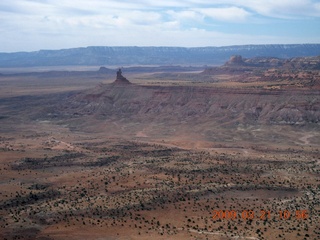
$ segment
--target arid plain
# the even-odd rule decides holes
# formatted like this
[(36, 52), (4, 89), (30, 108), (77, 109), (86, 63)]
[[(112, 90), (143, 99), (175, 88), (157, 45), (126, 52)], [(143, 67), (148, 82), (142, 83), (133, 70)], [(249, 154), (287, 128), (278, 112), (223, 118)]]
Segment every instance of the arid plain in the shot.
[(71, 71), (34, 69), (32, 73), (12, 73), (0, 75), (0, 239), (36, 239), (40, 240), (67, 239), (319, 239), (320, 233), (320, 152), (320, 58), (299, 58), (286, 60), (272, 59), (243, 59), (239, 56), (234, 56), (224, 66), (200, 69), (154, 67), (125, 68), (116, 76), (118, 69), (73, 67)]

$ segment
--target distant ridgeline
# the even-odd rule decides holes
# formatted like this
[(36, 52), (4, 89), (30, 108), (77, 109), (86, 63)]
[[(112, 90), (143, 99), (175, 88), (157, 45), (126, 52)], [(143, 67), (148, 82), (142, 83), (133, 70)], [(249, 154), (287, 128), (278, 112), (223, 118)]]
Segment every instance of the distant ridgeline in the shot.
[(0, 67), (23, 67), (46, 66), (59, 66), (76, 65), (80, 66), (84, 65), (88, 66), (109, 65), (115, 66), (124, 65), (214, 65), (219, 65), (225, 62), (233, 55), (240, 55), (245, 58), (260, 57), (266, 57), (287, 58), (311, 56), (320, 56), (320, 44), (294, 44), (276, 45), (248, 45), (236, 46), (214, 47), (198, 47), (194, 48), (172, 47), (94, 47), (78, 48), (58, 50), (42, 50), (34, 52), (0, 53)]

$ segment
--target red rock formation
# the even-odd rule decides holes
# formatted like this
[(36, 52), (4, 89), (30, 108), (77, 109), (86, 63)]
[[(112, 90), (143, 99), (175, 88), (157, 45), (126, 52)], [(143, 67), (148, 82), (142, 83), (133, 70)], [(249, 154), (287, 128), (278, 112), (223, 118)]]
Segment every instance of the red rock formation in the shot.
[(131, 84), (131, 82), (124, 77), (122, 76), (122, 72), (120, 68), (119, 69), (117, 72), (117, 77), (115, 81), (114, 80), (113, 84), (123, 84), (121, 85), (126, 84)]
[(230, 57), (230, 60), (225, 64), (228, 65), (245, 65), (245, 63), (242, 58), (242, 56), (238, 55), (234, 55)]

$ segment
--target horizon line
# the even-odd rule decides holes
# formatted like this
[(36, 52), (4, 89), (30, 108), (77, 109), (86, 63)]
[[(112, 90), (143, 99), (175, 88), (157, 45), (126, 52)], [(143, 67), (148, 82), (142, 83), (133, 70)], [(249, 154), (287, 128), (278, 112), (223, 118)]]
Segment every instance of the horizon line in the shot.
[(271, 46), (275, 46), (292, 45), (290, 46), (297, 45), (320, 45), (320, 43), (282, 43), (276, 44), (278, 43), (273, 43), (271, 44), (245, 44), (233, 45), (213, 46), (203, 46), (193, 47), (173, 46), (144, 46), (128, 45), (116, 46), (108, 45), (102, 46), (104, 45), (95, 45), (80, 47), (61, 48), (57, 49), (43, 49), (27, 51), (23, 50), (19, 51), (8, 52), (4, 52), (0, 51), (0, 53), (8, 54), (19, 53), (29, 53), (45, 51), (58, 51), (74, 49), (82, 49), (98, 47), (101, 48), (101, 47), (110, 48), (124, 48), (128, 47), (137, 48), (182, 48), (186, 49), (205, 48), (218, 48), (231, 47), (252, 46), (265, 46), (263, 45)]

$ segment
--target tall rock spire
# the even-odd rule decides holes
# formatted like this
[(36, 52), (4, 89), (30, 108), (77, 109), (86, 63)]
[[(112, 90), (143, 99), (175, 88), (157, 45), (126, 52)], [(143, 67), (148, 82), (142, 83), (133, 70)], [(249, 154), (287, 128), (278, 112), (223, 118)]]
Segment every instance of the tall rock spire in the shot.
[(122, 75), (122, 71), (120, 67), (119, 70), (117, 72), (117, 77), (115, 81), (114, 80), (114, 84), (130, 84), (132, 83), (123, 76)]

